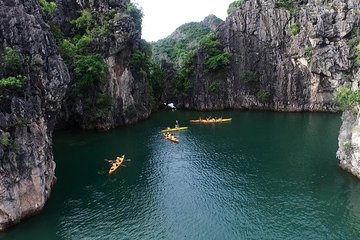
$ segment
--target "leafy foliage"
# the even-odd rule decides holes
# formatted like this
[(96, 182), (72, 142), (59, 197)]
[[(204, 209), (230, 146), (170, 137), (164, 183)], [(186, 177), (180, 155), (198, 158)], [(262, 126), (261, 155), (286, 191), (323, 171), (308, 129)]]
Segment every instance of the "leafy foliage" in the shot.
[(312, 47), (309, 47), (305, 48), (305, 53), (304, 55), (308, 62), (309, 61), (310, 61), (314, 53), (314, 48)]
[(14, 143), (12, 139), (7, 135), (3, 135), (0, 141), (1, 145), (3, 145), (5, 147), (12, 147)]
[(113, 19), (115, 22), (119, 22), (121, 20), (121, 16), (120, 13), (116, 12), (118, 13), (115, 13)]
[(81, 30), (84, 32), (85, 32), (93, 27), (94, 23), (94, 20), (90, 11), (86, 9), (82, 11), (80, 16), (76, 19), (71, 21), (71, 24), (76, 28), (79, 30)]
[(52, 21), (49, 23), (51, 31), (52, 32), (57, 43), (57, 44), (61, 44), (62, 43), (64, 39), (64, 35), (59, 25), (56, 23)]
[(6, 46), (5, 53), (3, 56), (3, 65), (6, 70), (12, 73), (15, 73), (19, 71), (21, 63), (21, 59), (19, 54), (12, 48)]
[(75, 87), (72, 92), (73, 99), (81, 99), (83, 104), (85, 116), (86, 116), (92, 121), (105, 120), (110, 116), (112, 105), (112, 98), (110, 95), (99, 92), (99, 86), (103, 83), (102, 79), (103, 80), (107, 72), (107, 66), (104, 60), (101, 56), (97, 55), (87, 55), (83, 56), (78, 56), (76, 61), (74, 63), (74, 71), (76, 79)]
[[(68, 98), (69, 103), (81, 103), (85, 118), (90, 121), (97, 121), (107, 119), (111, 113), (113, 102), (112, 96), (106, 93), (106, 82), (104, 81), (107, 73), (107, 66), (102, 56), (94, 54), (98, 52), (106, 52), (100, 44), (108, 41), (111, 33), (114, 29), (114, 25), (119, 23), (124, 17), (136, 24), (136, 28), (140, 30), (141, 24), (142, 12), (135, 4), (131, 3), (127, 4), (125, 10), (122, 5), (110, 3), (111, 8), (107, 10), (103, 9), (99, 11), (95, 11), (97, 7), (93, 9), (85, 9), (80, 12), (79, 15), (70, 21), (72, 29), (63, 29), (66, 35), (63, 34), (59, 25), (55, 24), (55, 19), (49, 20), (51, 27), (53, 33), (59, 46), (60, 51), (67, 63), (71, 72), (75, 79), (74, 84), (68, 88), (71, 90)], [(158, 89), (161, 84), (155, 85), (154, 88)], [(46, 0), (49, 2), (55, 0)]]
[(76, 55), (77, 51), (76, 47), (72, 42), (65, 38), (60, 46), (60, 50), (64, 57), (68, 59), (71, 59)]
[(191, 51), (185, 55), (181, 66), (176, 76), (177, 83), (176, 90), (176, 95), (179, 96), (185, 96), (189, 93), (192, 88), (192, 83), (191, 79), (194, 73), (194, 65), (195, 55), (196, 57), (195, 51)]
[(349, 46), (355, 47), (359, 44), (360, 40), (360, 29), (356, 27), (354, 27), (351, 32), (350, 34), (350, 38), (348, 42)]
[(6, 78), (0, 79), (0, 98), (9, 98), (9, 97), (14, 95), (14, 93), (20, 93), (20, 90), (22, 90), (24, 86), (26, 79), (26, 77), (19, 75), (17, 76), (11, 76)]
[(85, 90), (93, 87), (97, 84), (100, 83), (101, 79), (104, 77), (106, 72), (107, 66), (102, 57), (98, 55), (88, 55), (86, 56), (82, 56), (78, 58), (79, 59), (75, 61), (75, 66), (74, 70), (77, 80), (78, 80), (77, 85), (80, 89)]
[(0, 80), (0, 89), (11, 89), (18, 90), (22, 88), (25, 82), (26, 77), (19, 75), (17, 76), (13, 76), (1, 79)]
[(343, 145), (345, 153), (347, 153), (347, 155), (350, 151), (352, 147), (352, 146), (350, 141), (346, 141), (346, 143), (345, 141)]
[(112, 107), (112, 101), (113, 101), (111, 96), (107, 94), (102, 94), (98, 96), (97, 95), (94, 106), (93, 105), (90, 111), (94, 113), (95, 117), (98, 119), (106, 119), (110, 116)]
[(216, 55), (209, 58), (206, 62), (206, 66), (208, 71), (216, 72), (217, 71), (224, 69), (228, 67), (230, 62), (230, 54), (226, 53), (222, 53), (217, 55)]
[(93, 40), (92, 36), (87, 35), (83, 35), (76, 43), (76, 51), (78, 54), (82, 54), (86, 53), (86, 52), (88, 48), (91, 44), (93, 41)]
[[(168, 56), (177, 66), (176, 83), (176, 89), (175, 94), (178, 96), (187, 96), (192, 88), (192, 79), (194, 76), (196, 53), (200, 47), (206, 52), (206, 57), (204, 67), (206, 72), (213, 72), (213, 73), (221, 71), (227, 68), (230, 62), (230, 55), (224, 51), (222, 46), (216, 35), (212, 32), (210, 28), (203, 25), (204, 24), (192, 22), (181, 26), (177, 29), (173, 35), (165, 39), (159, 41), (153, 44), (153, 48), (155, 52), (155, 59), (164, 58), (164, 56)], [(175, 36), (182, 36), (179, 38), (175, 38)]]
[(138, 76), (138, 77), (142, 77), (146, 78), (149, 73), (150, 65), (150, 60), (149, 56), (145, 52), (138, 50), (131, 55), (130, 62), (129, 62), (132, 72)]
[(259, 93), (258, 98), (259, 96), (259, 101), (263, 103), (267, 102), (268, 101), (270, 96), (269, 92), (265, 91), (266, 90), (261, 90)]
[(293, 9), (294, 0), (276, 0), (276, 5), (281, 8), (284, 8), (290, 11)]
[(206, 50), (208, 54), (208, 58), (207, 58), (205, 63), (206, 71), (217, 72), (225, 69), (229, 66), (230, 60), (230, 54), (225, 52), (223, 52), (222, 46), (217, 37), (214, 33), (210, 33), (204, 37), (200, 42), (200, 47), (201, 47)]
[(256, 82), (258, 80), (257, 77), (256, 73), (252, 71), (248, 70), (244, 71), (244, 78), (245, 82)]
[(172, 62), (179, 68), (188, 52), (195, 50), (199, 47), (199, 43), (202, 38), (212, 31), (210, 28), (198, 22), (192, 22), (181, 25), (179, 28), (177, 28), (174, 34), (153, 44), (153, 57), (158, 63), (160, 58), (164, 58), (164, 56)]
[(141, 27), (143, 14), (142, 10), (137, 4), (129, 2), (127, 6), (126, 13), (132, 17), (135, 23), (138, 27)]
[(162, 95), (165, 87), (165, 73), (158, 64), (151, 60), (151, 48), (148, 43), (142, 42), (140, 49), (136, 51), (131, 55), (130, 62), (130, 67), (132, 71), (137, 77), (146, 79), (148, 84), (149, 97), (153, 102), (153, 104), (161, 100)]
[(228, 14), (229, 15), (235, 12), (237, 8), (238, 8), (247, 0), (237, 0), (233, 2), (229, 5), (227, 12)]
[(152, 91), (153, 91), (153, 97), (154, 97), (156, 101), (159, 101), (160, 100), (165, 88), (165, 73), (163, 69), (157, 64), (155, 62), (151, 62), (150, 69), (149, 83), (150, 83)]
[(200, 47), (206, 50), (206, 51), (209, 55), (214, 56), (219, 54), (222, 53), (222, 48), (221, 44), (218, 40), (215, 34), (216, 33), (211, 32), (202, 38), (200, 42)]
[(290, 26), (291, 34), (294, 36), (298, 35), (300, 31), (300, 25), (297, 23), (295, 23)]
[(360, 104), (360, 90), (353, 91), (349, 88), (342, 87), (337, 90), (337, 93), (335, 97), (335, 101), (343, 110), (348, 109), (350, 109), (357, 105), (359, 102)]
[(220, 83), (219, 81), (215, 81), (211, 83), (208, 89), (209, 92), (212, 93), (219, 93), (221, 88)]
[(75, 37), (72, 41), (68, 40), (69, 39), (64, 39), (60, 46), (60, 50), (61, 52), (67, 60), (73, 60), (75, 56), (80, 55), (87, 54), (90, 46), (93, 41), (92, 37), (88, 35), (83, 35), (82, 37), (78, 38)]
[(52, 1), (48, 2), (47, 0), (39, 0), (40, 5), (42, 9), (45, 13), (49, 15), (53, 15), (57, 10), (57, 5), (56, 3)]

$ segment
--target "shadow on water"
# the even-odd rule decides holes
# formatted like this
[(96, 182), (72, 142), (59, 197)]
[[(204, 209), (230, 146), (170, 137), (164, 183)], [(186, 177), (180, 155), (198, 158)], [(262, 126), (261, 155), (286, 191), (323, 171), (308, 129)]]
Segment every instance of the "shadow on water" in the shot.
[[(58, 182), (51, 198), (43, 212), (8, 232), (0, 235), (1, 239), (194, 239), (355, 239), (360, 231), (360, 206), (357, 201), (360, 197), (360, 186), (358, 180), (339, 169), (335, 155), (337, 148), (337, 137), (340, 126), (339, 114), (313, 113), (225, 112), (212, 113), (176, 111), (155, 113), (149, 120), (129, 127), (116, 129), (106, 133), (71, 131), (55, 133), (54, 154), (57, 165), (56, 171)], [(181, 143), (174, 144), (164, 139), (160, 134), (160, 130), (173, 125), (177, 119), (181, 126), (189, 126), (189, 130), (177, 133)], [(110, 177), (107, 173), (109, 166), (103, 159), (113, 159), (122, 153), (132, 160)], [(206, 118), (210, 114), (214, 116), (232, 117), (234, 122), (215, 125), (190, 124), (189, 119)]]

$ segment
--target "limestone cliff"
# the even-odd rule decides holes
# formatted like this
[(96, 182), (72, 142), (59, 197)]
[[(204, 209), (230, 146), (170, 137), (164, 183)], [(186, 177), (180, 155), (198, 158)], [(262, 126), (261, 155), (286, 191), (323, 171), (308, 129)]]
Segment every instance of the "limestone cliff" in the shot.
[[(229, 70), (224, 73), (210, 74), (204, 70), (207, 54), (205, 50), (200, 50), (197, 55), (195, 76), (193, 77), (192, 90), (183, 104), (187, 108), (202, 110), (209, 110), (229, 108), (236, 109), (258, 109), (284, 111), (332, 111), (336, 110), (333, 99), (336, 88), (349, 83), (358, 68), (354, 65), (355, 53), (355, 48), (351, 43), (355, 28), (359, 28), (359, 2), (354, 0), (314, 1), (300, 1), (286, 8), (278, 5), (275, 0), (248, 0), (226, 19), (225, 23), (220, 26), (217, 34), (226, 52), (230, 53), (231, 57)], [(210, 93), (209, 88), (214, 81), (220, 81), (220, 91)]]
[(41, 210), (50, 195), (51, 188), (55, 181), (55, 165), (52, 152), (52, 136), (56, 115), (66, 91), (66, 87), (70, 79), (68, 70), (57, 51), (56, 45), (48, 26), (43, 20), (40, 7), (35, 0), (0, 0), (0, 76), (1, 80), (0, 121), (0, 231)]
[[(5, 229), (40, 211), (50, 195), (55, 179), (55, 165), (52, 152), (52, 135), (60, 108), (63, 107), (60, 123), (64, 126), (75, 125), (85, 128), (108, 129), (120, 125), (132, 123), (149, 116), (151, 110), (146, 78), (134, 78), (129, 66), (131, 54), (138, 48), (141, 32), (141, 13), (128, 0), (108, 1), (92, 1), (58, 0), (56, 4), (49, 1), (23, 0), (0, 0), (0, 179), (0, 230)], [(79, 90), (79, 85), (93, 87)], [(88, 74), (95, 71), (96, 79)], [(101, 75), (93, 69), (102, 69)], [(94, 85), (93, 80), (99, 81)]]
[[(114, 127), (122, 125), (136, 122), (141, 119), (147, 118), (151, 112), (151, 107), (147, 85), (146, 78), (135, 77), (131, 71), (129, 65), (131, 55), (138, 47), (141, 36), (141, 16), (135, 15), (138, 14), (129, 0), (107, 1), (83, 1), (57, 0), (59, 8), (53, 21), (59, 25), (64, 34), (64, 37), (78, 44), (80, 41), (76, 39), (83, 29), (79, 29), (75, 27), (74, 21), (83, 16), (85, 12), (88, 12), (90, 25), (83, 32), (83, 37), (91, 39), (88, 48), (80, 54), (86, 55), (95, 54), (100, 55), (105, 61), (107, 66), (107, 70), (105, 75), (99, 84), (87, 88), (86, 92), (92, 92), (91, 96), (79, 93), (76, 89), (78, 82), (73, 70), (71, 71), (73, 80), (63, 105), (63, 110), (59, 122), (58, 127), (72, 125), (78, 126), (84, 129), (98, 129), (107, 130)], [(90, 97), (94, 99), (90, 104), (89, 102)]]
[[(349, 108), (343, 112), (342, 119), (342, 124), (339, 135), (338, 140), (338, 146), (337, 157), (340, 161), (340, 167), (356, 176), (356, 177), (360, 178), (360, 107), (358, 103), (356, 105)], [(359, 87), (358, 85), (360, 81), (360, 70), (355, 75), (355, 77), (352, 86), (352, 91), (359, 91)]]

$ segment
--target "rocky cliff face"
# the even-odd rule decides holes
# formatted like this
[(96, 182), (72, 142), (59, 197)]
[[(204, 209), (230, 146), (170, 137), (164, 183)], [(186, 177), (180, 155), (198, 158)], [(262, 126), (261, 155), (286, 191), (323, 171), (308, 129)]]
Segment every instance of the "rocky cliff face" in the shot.
[[(349, 84), (358, 68), (354, 65), (355, 53), (355, 48), (351, 43), (355, 28), (359, 28), (359, 2), (354, 0), (314, 1), (299, 1), (287, 9), (276, 5), (276, 0), (248, 0), (234, 13), (228, 17), (217, 33), (226, 51), (231, 54), (230, 70), (226, 73), (220, 74), (210, 74), (203, 70), (207, 55), (205, 51), (200, 51), (197, 56), (197, 68), (193, 83), (193, 88), (189, 98), (184, 103), (184, 107), (201, 110), (209, 110), (229, 108), (236, 109), (258, 109), (284, 111), (332, 111), (336, 110), (333, 99), (336, 87)], [(209, 91), (209, 87), (215, 80), (220, 82), (221, 90), (214, 94)]]
[[(340, 161), (340, 167), (356, 176), (356, 177), (360, 178), (360, 107), (357, 103), (357, 105), (348, 109), (343, 112), (342, 119), (342, 124), (339, 135), (338, 140), (338, 146), (337, 157)], [(354, 82), (353, 80), (352, 88), (354, 91), (359, 90), (360, 74), (359, 70), (355, 75)]]
[[(0, 170), (0, 231), (41, 210), (49, 196), (55, 180), (55, 164), (52, 153), (52, 134), (60, 108), (63, 107), (60, 123), (64, 125), (77, 125), (86, 129), (107, 129), (120, 125), (132, 123), (149, 116), (151, 110), (147, 85), (145, 78), (134, 79), (129, 67), (130, 56), (139, 44), (141, 31), (141, 17), (139, 12), (128, 0), (120, 1), (91, 1), (57, 0), (55, 10), (48, 5), (40, 7), (37, 0), (0, 0)], [(96, 99), (85, 98), (84, 93), (74, 91), (79, 84), (79, 80), (94, 80), (90, 78), (83, 78), (77, 71), (79, 59), (83, 59), (86, 66), (84, 73), (91, 72), (93, 67), (105, 66), (104, 74), (99, 74), (99, 83), (87, 90), (92, 97), (101, 97)], [(80, 16), (84, 16), (77, 24), (85, 29), (75, 29), (72, 21)], [(89, 110), (93, 112), (95, 116), (89, 116)], [(95, 61), (93, 66), (88, 60)], [(63, 40), (68, 40), (65, 47)], [(91, 100), (93, 105), (86, 104)]]
[(58, 126), (63, 127), (69, 125), (75, 125), (85, 129), (97, 129), (106, 130), (118, 126), (133, 123), (150, 116), (151, 110), (151, 105), (149, 99), (149, 95), (145, 78), (135, 78), (130, 69), (129, 64), (131, 55), (138, 46), (141, 38), (141, 17), (132, 15), (133, 11), (132, 6), (129, 0), (107, 1), (81, 1), (57, 0), (59, 10), (54, 20), (60, 27), (64, 33), (65, 37), (70, 37), (76, 30), (71, 22), (79, 17), (85, 11), (89, 11), (92, 16), (92, 24), (98, 25), (98, 29), (86, 30), (86, 34), (90, 36), (93, 40), (86, 54), (98, 54), (105, 60), (107, 67), (106, 75), (100, 85), (94, 87), (93, 91), (96, 91), (98, 96), (105, 96), (111, 99), (111, 104), (106, 112), (101, 107), (95, 111), (87, 111), (86, 99), (75, 95), (70, 91), (74, 89), (76, 83), (75, 79), (69, 89), (69, 93), (63, 105), (63, 109)]
[[(41, 210), (50, 195), (51, 187), (55, 181), (55, 166), (52, 153), (52, 136), (56, 115), (66, 91), (66, 87), (70, 79), (68, 71), (58, 52), (48, 25), (43, 21), (40, 8), (35, 0), (19, 0), (7, 1), (0, 0), (0, 60), (1, 66), (0, 77), (3, 84), (4, 78), (20, 75), (24, 80), (23, 86), (16, 93), (1, 83), (0, 144), (0, 231)], [(12, 49), (12, 54), (9, 54), (8, 49)]]
[(360, 179), (360, 131), (359, 110), (349, 111), (344, 112), (342, 117), (343, 121), (338, 139), (339, 143), (339, 148), (337, 152), (337, 156), (340, 161), (340, 165), (344, 170), (348, 171)]

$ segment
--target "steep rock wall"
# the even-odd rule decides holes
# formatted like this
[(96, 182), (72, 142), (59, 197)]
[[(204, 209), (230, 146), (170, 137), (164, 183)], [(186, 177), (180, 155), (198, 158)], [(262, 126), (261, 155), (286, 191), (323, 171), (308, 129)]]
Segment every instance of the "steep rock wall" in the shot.
[[(93, 54), (98, 54), (102, 56), (107, 64), (108, 72), (103, 85), (95, 90), (102, 93), (100, 94), (111, 96), (112, 102), (110, 113), (105, 117), (94, 119), (84, 111), (84, 102), (80, 99), (73, 99), (69, 100), (69, 94), (63, 105), (63, 110), (58, 125), (61, 128), (71, 125), (78, 126), (83, 129), (94, 129), (107, 130), (114, 127), (133, 123), (146, 118), (150, 115), (152, 108), (149, 99), (146, 78), (135, 78), (130, 69), (129, 64), (131, 55), (140, 43), (141, 35), (141, 19), (134, 18), (128, 11), (129, 0), (106, 1), (90, 1), (58, 0), (59, 11), (54, 19), (61, 27), (65, 36), (69, 35), (74, 29), (71, 21), (80, 16), (82, 11), (88, 10), (97, 15), (98, 17), (97, 21), (101, 21), (103, 17), (114, 13), (118, 14), (118, 19), (112, 19), (108, 21), (108, 32), (103, 36), (95, 38), (90, 51)], [(75, 81), (68, 89), (71, 90)], [(99, 24), (104, 24), (104, 22), (99, 22)]]
[(4, 56), (6, 48), (11, 48), (19, 55), (21, 60), (19, 69), (14, 70), (13, 74), (22, 74), (25, 78), (25, 84), (19, 93), (12, 93), (7, 96), (5, 91), (1, 90), (0, 133), (0, 231), (41, 210), (50, 195), (51, 188), (55, 181), (55, 165), (52, 152), (52, 136), (56, 115), (66, 91), (66, 87), (70, 79), (68, 70), (57, 51), (56, 45), (49, 30), (49, 26), (43, 21), (40, 8), (35, 0), (24, 0), (4, 1), (0, 0), (0, 54), (1, 62), (0, 78), (8, 77), (9, 72), (5, 72), (5, 63)]
[[(355, 107), (345, 110), (342, 115), (342, 123), (339, 134), (338, 139), (338, 144), (337, 157), (340, 161), (340, 167), (357, 177), (360, 178), (360, 108), (358, 104)], [(360, 70), (355, 75), (352, 87), (353, 90), (358, 90), (359, 86), (358, 85), (360, 81)]]
[[(353, 28), (358, 27), (359, 11), (359, 2), (354, 0), (316, 1), (298, 1), (290, 11), (286, 9), (277, 7), (275, 0), (248, 0), (234, 13), (228, 17), (223, 25), (218, 29), (218, 35), (227, 52), (231, 54), (230, 70), (225, 73), (210, 74), (203, 70), (206, 59), (206, 52), (200, 51), (197, 57), (197, 68), (190, 97), (184, 101), (184, 107), (201, 110), (209, 110), (229, 108), (236, 109), (258, 109), (282, 111), (335, 111), (336, 109), (333, 99), (336, 87), (348, 84), (357, 70), (354, 64), (355, 52), (355, 47), (350, 44)], [(209, 93), (209, 87), (214, 80), (220, 81), (221, 89), (218, 93)], [(298, 31), (291, 30), (295, 25), (299, 27)], [(256, 77), (249, 80), (249, 74)]]

